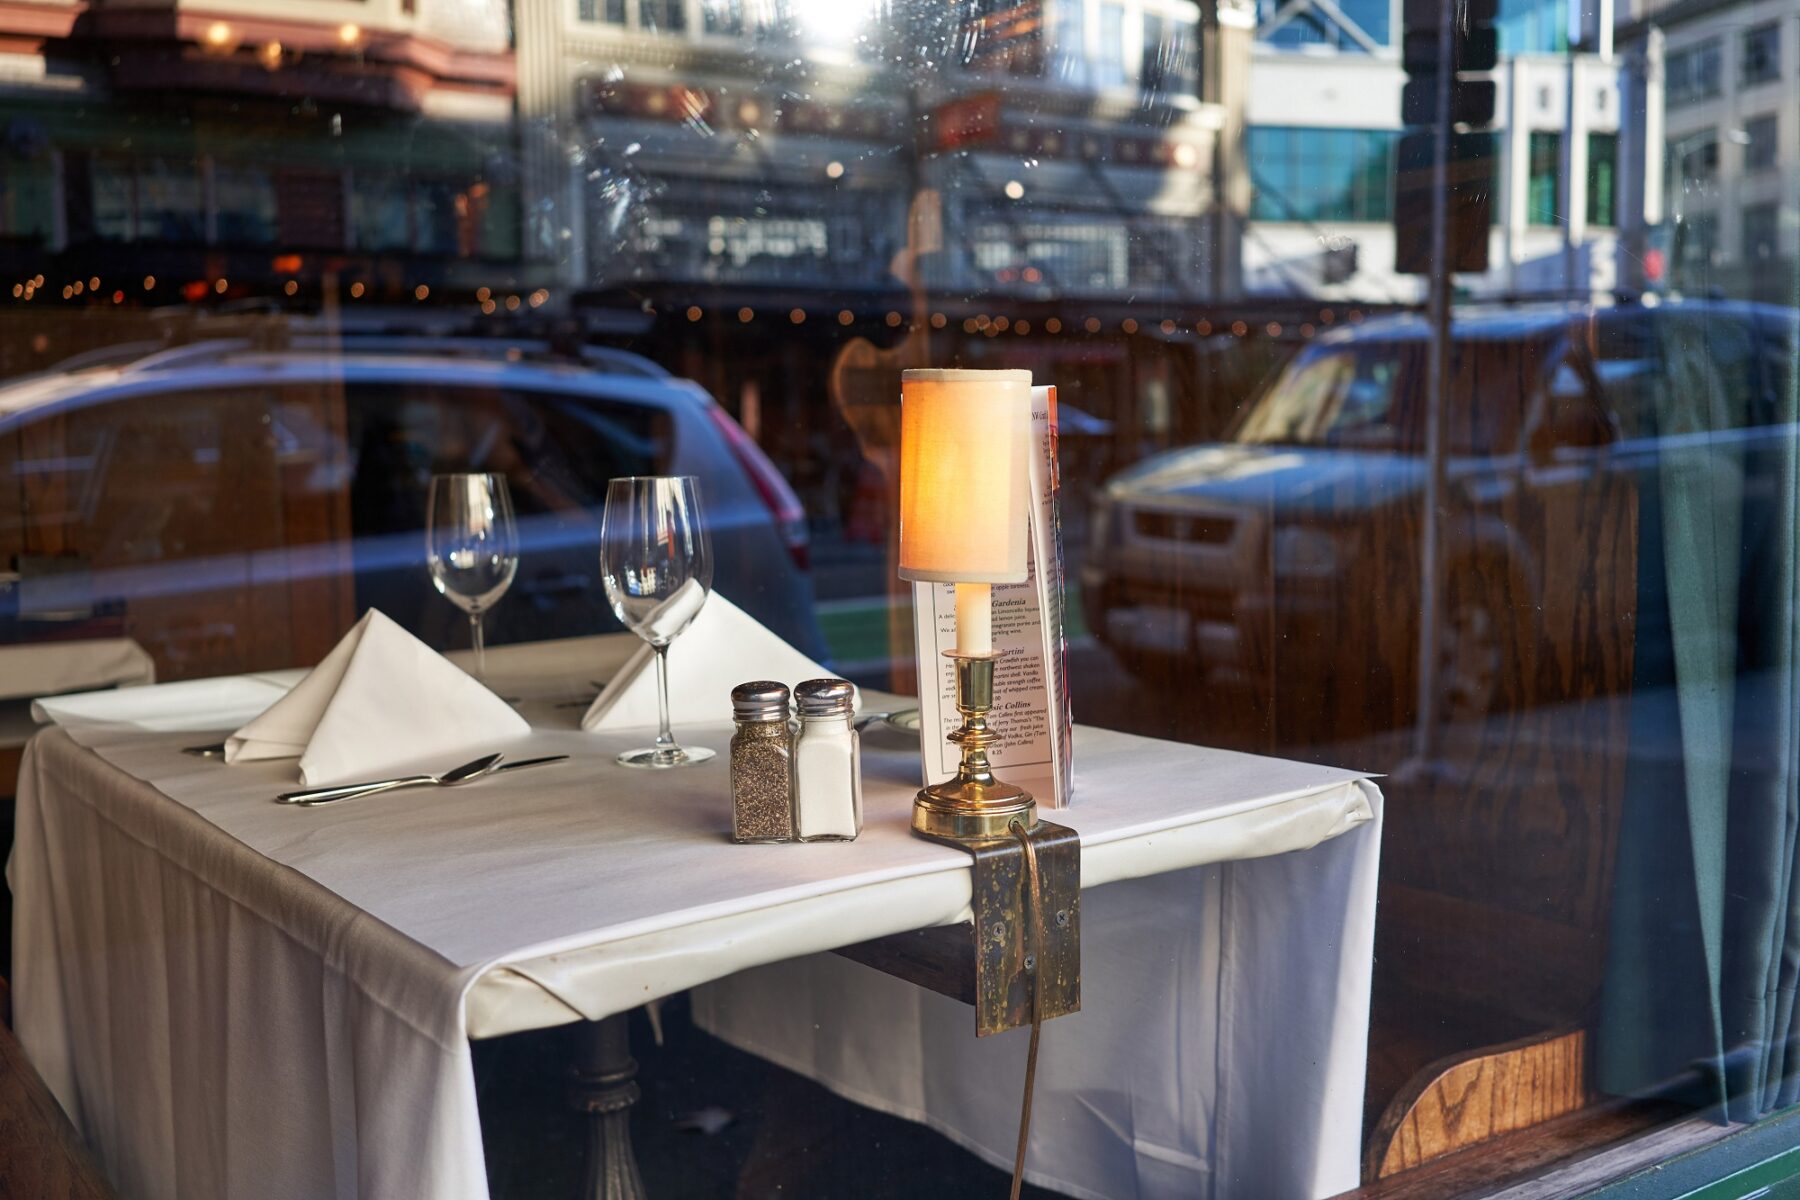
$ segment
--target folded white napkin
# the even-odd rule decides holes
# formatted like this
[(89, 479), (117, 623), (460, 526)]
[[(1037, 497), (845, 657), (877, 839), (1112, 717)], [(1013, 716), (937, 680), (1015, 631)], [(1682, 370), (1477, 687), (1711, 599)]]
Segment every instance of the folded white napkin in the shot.
[[(671, 644), (668, 663), (671, 721), (686, 724), (726, 724), (733, 719), (729, 692), (738, 683), (766, 678), (790, 685), (831, 674), (725, 598), (714, 591), (686, 629)], [(628, 660), (584, 714), (582, 728), (591, 732), (655, 727), (659, 720), (653, 649), (646, 643)]]
[(227, 763), (299, 756), (300, 781), (309, 786), (326, 786), (378, 777), (392, 765), (442, 754), (446, 767), (494, 750), (506, 741), (529, 733), (529, 725), (510, 705), (377, 610), (370, 610), (330, 653), (285, 696), (226, 740)]

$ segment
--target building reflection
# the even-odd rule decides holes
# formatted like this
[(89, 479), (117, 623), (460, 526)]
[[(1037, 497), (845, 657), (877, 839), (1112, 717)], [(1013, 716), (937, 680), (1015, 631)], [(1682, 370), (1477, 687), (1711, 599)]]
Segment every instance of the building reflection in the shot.
[(519, 254), (519, 204), (512, 130), (515, 76), (504, 3), (419, 4), (402, 2), (297, 6), (292, 13), (248, 0), (198, 5), (172, 1), (158, 4), (73, 3), (9, 7), (0, 17), (0, 34), (14, 47), (0, 80), (6, 166), (0, 186), (0, 229), (12, 274), (109, 278), (128, 246), (131, 280), (115, 279), (130, 304), (253, 298), (317, 305), (327, 275), (369, 302), (411, 300), (420, 287), (452, 292), (512, 278)]
[(689, 295), (696, 286), (747, 291), (776, 287), (853, 297), (890, 291), (909, 197), (924, 188), (943, 195), (943, 246), (925, 270), (931, 293), (948, 297), (1199, 302), (1236, 295), (1235, 232), (1215, 180), (1244, 176), (1229, 150), (1244, 99), (1229, 70), (1201, 71), (1202, 49), (1242, 57), (1248, 37), (1184, 0), (1074, 0), (979, 6), (963, 16), (934, 8), (858, 13), (854, 4), (823, 13), (787, 2), (763, 8), (696, 3), (570, 5), (539, 0), (519, 5), (520, 106), (529, 163), (527, 256), (551, 263), (569, 287), (652, 285)]
[(124, 245), (168, 286), (227, 279), (229, 294), (316, 299), (322, 260), (341, 276), (367, 275), (367, 300), (398, 299), (421, 283), (459, 295), (481, 286), (599, 291), (616, 286), (778, 288), (851, 295), (889, 290), (908, 196), (924, 187), (945, 195), (943, 249), (927, 276), (937, 294), (1197, 303), (1237, 294), (1236, 224), (1248, 178), (1237, 154), (1248, 31), (1232, 7), (1178, 0), (1079, 0), (858, 14), (844, 6), (701, 0), (522, 0), (512, 18), (499, 0), (318, 4), (278, 16), (248, 0), (201, 6), (175, 0), (146, 6), (93, 2), (13, 7), (0, 23), (14, 47), (4, 85), (7, 178), (0, 193), (0, 226), (15, 267), (81, 276), (113, 245)]

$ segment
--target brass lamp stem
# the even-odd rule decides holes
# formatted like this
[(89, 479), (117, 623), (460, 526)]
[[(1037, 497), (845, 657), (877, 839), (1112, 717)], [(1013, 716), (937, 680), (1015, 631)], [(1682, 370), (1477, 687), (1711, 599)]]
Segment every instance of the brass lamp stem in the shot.
[(1035, 801), (1028, 791), (995, 779), (987, 749), (999, 739), (986, 720), (992, 706), (995, 653), (969, 653), (953, 650), (944, 653), (956, 661), (956, 705), (964, 723), (947, 737), (961, 748), (962, 756), (955, 779), (923, 788), (916, 796), (911, 827), (919, 834), (937, 840), (961, 842), (1011, 837), (1010, 824), (1017, 819), (1028, 831), (1036, 824)]

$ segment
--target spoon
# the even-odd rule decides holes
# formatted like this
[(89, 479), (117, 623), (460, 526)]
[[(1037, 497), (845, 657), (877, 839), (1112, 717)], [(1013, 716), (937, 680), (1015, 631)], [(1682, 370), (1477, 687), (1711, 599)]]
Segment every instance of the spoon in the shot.
[(504, 755), (495, 752), (456, 767), (440, 775), (423, 774), (355, 784), (309, 789), (283, 794), (276, 797), (276, 802), (312, 806), (404, 788), (419, 786), (457, 786), (485, 776), (499, 768)]

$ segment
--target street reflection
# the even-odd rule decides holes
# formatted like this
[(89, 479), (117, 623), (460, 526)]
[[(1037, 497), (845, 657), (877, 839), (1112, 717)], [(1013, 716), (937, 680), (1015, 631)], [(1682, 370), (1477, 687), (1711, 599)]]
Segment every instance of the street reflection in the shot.
[[(1719, 992), (1722, 973), (1792, 991), (1800, 923), (1779, 855), (1792, 856), (1795, 563), (1799, 293), (1791, 21), (1647, 3), (1572, 49), (1558, 3), (1502, 6), (1500, 153), (1478, 163), (1486, 269), (1458, 275), (1437, 461), (1427, 436), (1431, 353), (1421, 280), (1394, 268), (1420, 234), (1402, 208), (1400, 5), (1316, 0), (1048, 0), (834, 5), (813, 0), (424, 0), (356, 6), (355, 21), (270, 12), (254, 1), (0, 5), (0, 770), (12, 771), (32, 692), (179, 679), (311, 664), (370, 606), (445, 649), (465, 635), (425, 572), (425, 486), (445, 470), (504, 474), (518, 510), (520, 574), (486, 628), (497, 645), (615, 630), (596, 573), (606, 480), (650, 472), (698, 475), (718, 557), (715, 588), (804, 651), (866, 686), (913, 690), (911, 615), (894, 567), (899, 372), (910, 366), (1022, 368), (1057, 388), (1070, 663), (1077, 720), (1152, 735), (1382, 771), (1387, 801), (1368, 1121), (1439, 1057), (1578, 1026), (1598, 1039), (1599, 1090), (1764, 1111), (1793, 1073), (1753, 1055), (1800, 1039), (1748, 1001), (1633, 1011), (1659, 956)], [(1427, 481), (1440, 466), (1436, 605), (1424, 585)], [(7, 652), (59, 646), (51, 675), (8, 681)], [(123, 672), (95, 648), (130, 641), (140, 653)], [(1694, 899), (1678, 911), (1658, 888), (1674, 877)], [(1437, 682), (1420, 705), (1421, 653)]]

